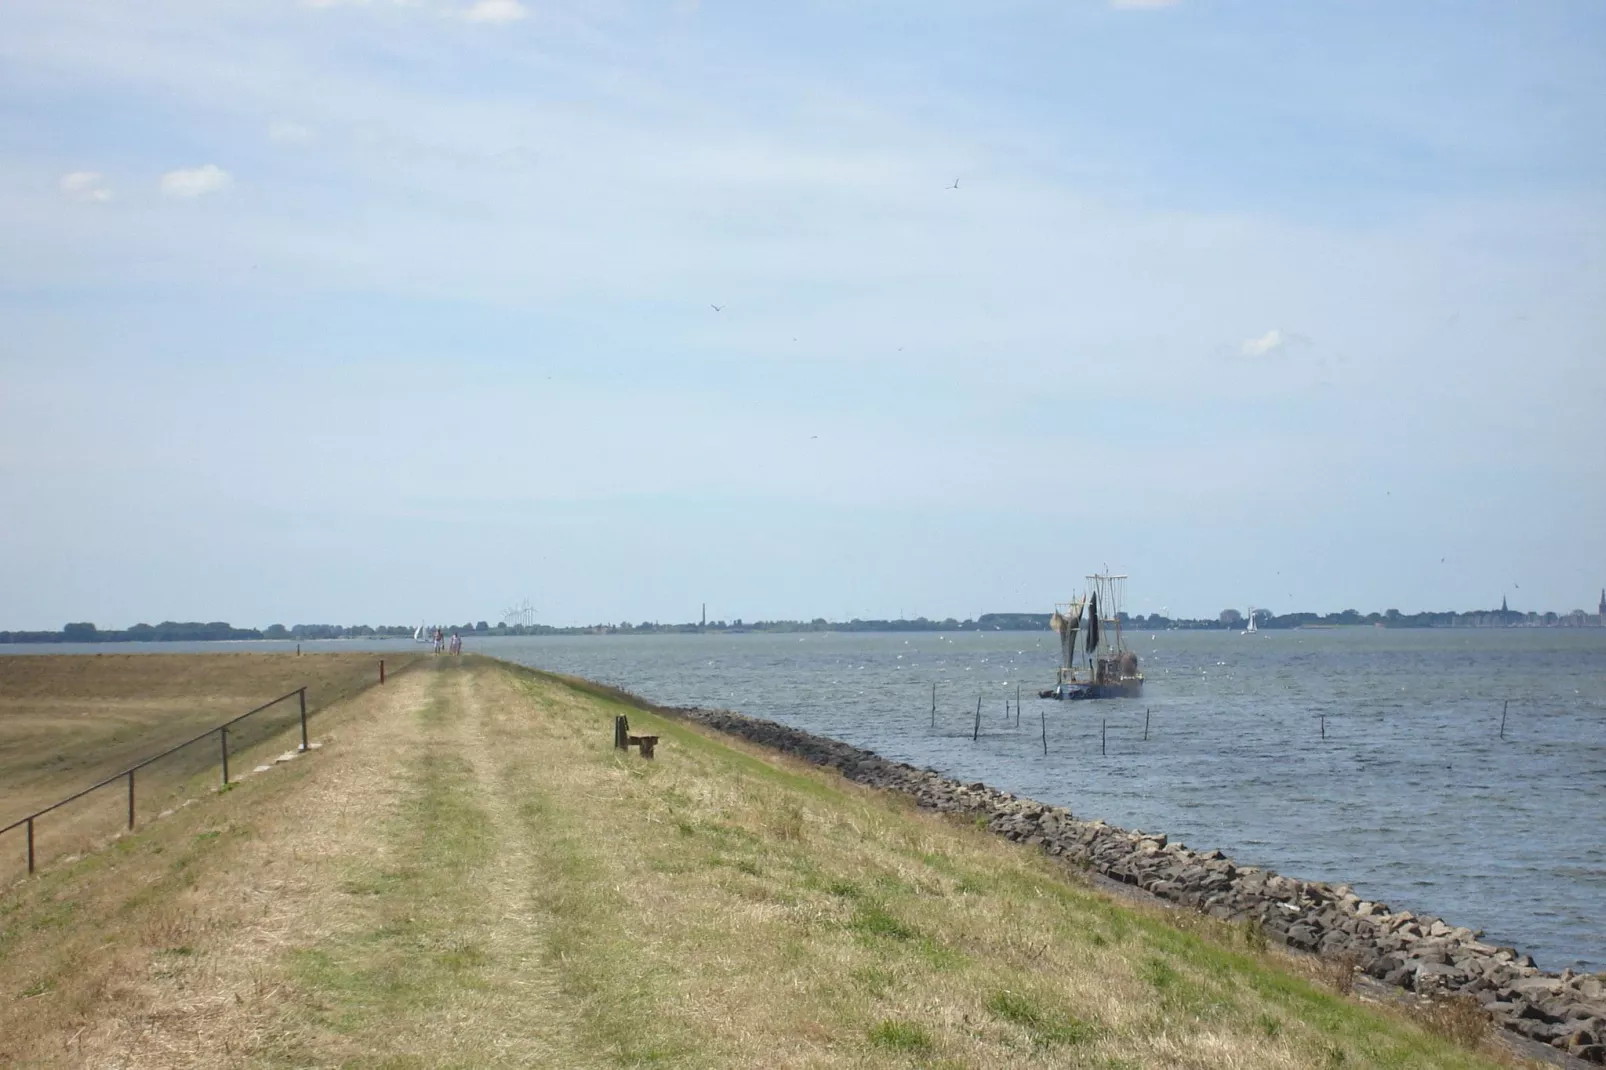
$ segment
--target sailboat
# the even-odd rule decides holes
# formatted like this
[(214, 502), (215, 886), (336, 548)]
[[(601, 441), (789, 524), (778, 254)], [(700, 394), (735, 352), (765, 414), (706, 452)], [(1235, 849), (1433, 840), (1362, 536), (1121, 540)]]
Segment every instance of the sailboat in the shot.
[(433, 643), (433, 636), (429, 634), (427, 626), (421, 623), (415, 631), (413, 635), (413, 641), (419, 643)]
[(1143, 682), (1136, 654), (1125, 647), (1122, 632), (1121, 606), (1124, 596), (1125, 575), (1089, 575), (1086, 596), (1056, 605), (1050, 623), (1060, 638), (1060, 665), (1055, 686), (1040, 693), (1040, 697), (1064, 700), (1139, 697)]
[(1245, 632), (1252, 633), (1257, 631), (1256, 616), (1256, 611), (1254, 607), (1249, 607), (1248, 622)]

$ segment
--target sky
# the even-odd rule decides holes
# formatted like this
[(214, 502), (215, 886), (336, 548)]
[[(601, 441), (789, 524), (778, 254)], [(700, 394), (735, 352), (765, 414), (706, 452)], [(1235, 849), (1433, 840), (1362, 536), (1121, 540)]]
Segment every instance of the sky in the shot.
[(0, 629), (183, 620), (369, 623), (490, 619), (527, 600), (541, 624), (710, 619), (936, 617), (1046, 610), (1104, 569), (1129, 574), (1129, 611), (1476, 609), (1593, 610), (1606, 572), (1606, 8), (1593, 0), (1256, 3), (1228, 0), (736, 3), (730, 0), (5, 0), (0, 28)]

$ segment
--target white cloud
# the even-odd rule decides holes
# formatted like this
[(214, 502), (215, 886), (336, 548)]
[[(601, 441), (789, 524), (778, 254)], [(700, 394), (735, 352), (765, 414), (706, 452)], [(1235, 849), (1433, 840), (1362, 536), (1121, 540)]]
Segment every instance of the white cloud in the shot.
[(160, 181), (161, 191), (170, 196), (180, 198), (192, 198), (227, 189), (232, 183), (232, 175), (213, 164), (207, 164), (199, 168), (174, 170), (163, 175)]
[(290, 121), (278, 120), (270, 123), (268, 129), (268, 136), (273, 142), (292, 144), (306, 143), (312, 140), (315, 135), (312, 129), (302, 124)]
[(1284, 347), (1290, 340), (1279, 328), (1272, 328), (1260, 337), (1249, 339), (1243, 342), (1240, 350), (1243, 355), (1257, 357), (1269, 354)]
[(104, 175), (96, 172), (81, 171), (65, 174), (59, 181), (59, 187), (68, 196), (78, 200), (101, 202), (108, 201), (112, 198), (111, 191), (106, 187)]
[(527, 17), (528, 11), (519, 0), (477, 0), (464, 14), (464, 18), (471, 22), (498, 23), (507, 23), (520, 20)]

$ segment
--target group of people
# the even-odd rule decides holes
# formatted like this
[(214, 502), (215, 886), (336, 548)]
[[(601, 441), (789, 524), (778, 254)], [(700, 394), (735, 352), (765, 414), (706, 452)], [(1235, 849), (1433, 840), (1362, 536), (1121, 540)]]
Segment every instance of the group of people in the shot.
[(462, 652), (462, 641), (460, 635), (454, 632), (448, 638), (441, 628), (437, 627), (434, 632), (434, 654), (446, 653), (459, 656)]

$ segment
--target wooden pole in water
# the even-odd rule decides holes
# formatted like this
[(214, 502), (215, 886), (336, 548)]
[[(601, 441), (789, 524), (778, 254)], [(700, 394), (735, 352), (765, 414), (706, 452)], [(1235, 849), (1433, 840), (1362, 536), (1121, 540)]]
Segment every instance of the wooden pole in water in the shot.
[(1145, 716), (1144, 741), (1147, 741), (1149, 737), (1150, 709), (1146, 707)]
[(981, 717), (981, 712), (982, 698), (978, 695), (978, 699), (975, 717), (975, 724), (973, 732), (973, 742), (979, 738), (979, 729)]
[(1018, 682), (1017, 686), (1016, 707), (1016, 728), (1018, 729), (1020, 725), (1021, 705), (1021, 688)]
[(1507, 713), (1509, 708), (1509, 700), (1505, 700), (1503, 704), (1502, 718), (1499, 735), (1503, 741), (1504, 735), (1506, 724)]
[(1101, 756), (1106, 755), (1107, 720), (1101, 720)]
[(935, 728), (936, 702), (937, 684), (933, 681), (932, 688), (931, 713), (931, 727)]
[(1321, 738), (1325, 740), (1325, 715), (1323, 714), (1320, 718)]
[(1040, 714), (1042, 722), (1042, 743), (1044, 755), (1047, 756), (1048, 752), (1046, 737), (1046, 712), (1040, 707)]

